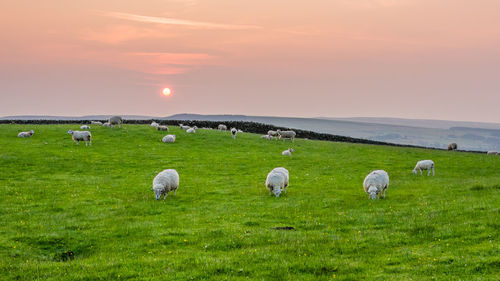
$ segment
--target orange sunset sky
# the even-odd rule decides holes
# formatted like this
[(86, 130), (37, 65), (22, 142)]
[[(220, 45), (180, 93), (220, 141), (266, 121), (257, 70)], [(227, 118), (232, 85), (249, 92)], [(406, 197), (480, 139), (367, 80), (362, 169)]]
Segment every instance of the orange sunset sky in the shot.
[[(270, 116), (329, 117), (374, 116), (500, 122), (500, 0), (341, 0), (320, 1), (270, 0), (263, 1), (213, 0), (143, 0), (139, 1), (65, 0), (1, 0), (0, 5), (0, 115), (32, 115), (137, 114), (155, 116), (165, 116), (178, 113), (266, 115)], [(172, 88), (172, 95), (166, 97), (161, 94), (164, 87)]]

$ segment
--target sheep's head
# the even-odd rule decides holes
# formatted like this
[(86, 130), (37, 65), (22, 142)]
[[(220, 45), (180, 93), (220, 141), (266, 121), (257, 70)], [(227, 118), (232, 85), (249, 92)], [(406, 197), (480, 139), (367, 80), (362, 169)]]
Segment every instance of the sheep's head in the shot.
[(294, 149), (293, 148), (289, 148), (290, 153), (291, 152), (294, 152)]
[(72, 129), (71, 131), (70, 129), (67, 133), (67, 134), (72, 135), (73, 133)]
[(416, 169), (414, 169), (413, 168), (412, 173), (416, 175), (418, 173)]
[(153, 186), (152, 190), (154, 191), (156, 198), (156, 200), (159, 200), (160, 199), (162, 194), (163, 188), (162, 186), (156, 185), (157, 186)]
[(272, 191), (275, 196), (278, 197), (280, 196), (281, 192), (281, 188), (279, 187), (273, 187), (273, 191)]
[(371, 200), (372, 198), (373, 200), (377, 198), (377, 195), (379, 191), (378, 190), (375, 186), (370, 186), (368, 190), (368, 192)]

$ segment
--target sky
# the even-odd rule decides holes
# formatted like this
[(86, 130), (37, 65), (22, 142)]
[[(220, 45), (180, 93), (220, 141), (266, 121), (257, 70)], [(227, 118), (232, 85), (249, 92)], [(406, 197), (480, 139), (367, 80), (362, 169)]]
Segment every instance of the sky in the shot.
[[(161, 116), (183, 113), (311, 117), (347, 117), (364, 116), (500, 122), (500, 1), (496, 0), (272, 0), (143, 0), (137, 1), (103, 0), (1, 0), (0, 8), (0, 115), (58, 115), (77, 116), (93, 114), (111, 114)], [(173, 91), (167, 98), (161, 93), (166, 86)]]

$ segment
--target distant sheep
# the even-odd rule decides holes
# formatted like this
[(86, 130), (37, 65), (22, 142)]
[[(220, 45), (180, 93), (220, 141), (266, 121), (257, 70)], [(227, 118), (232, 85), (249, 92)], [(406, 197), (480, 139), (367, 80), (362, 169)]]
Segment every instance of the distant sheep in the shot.
[(91, 124), (96, 125), (102, 125), (102, 122), (98, 121), (91, 121)]
[(273, 171), (269, 172), (267, 176), (265, 184), (267, 189), (277, 197), (281, 194), (282, 189), (284, 189), (285, 185), (285, 176), (283, 173), (279, 172), (273, 170)]
[(218, 126), (218, 130), (220, 131), (224, 130), (225, 132), (227, 130), (227, 126), (223, 124), (219, 124)]
[(286, 156), (290, 156), (293, 154), (291, 153), (295, 151), (294, 150), (293, 148), (289, 148), (289, 149), (283, 151), (282, 154), (282, 155)]
[(237, 131), (238, 133), (242, 133), (244, 132), (240, 129), (238, 129)]
[(231, 134), (234, 140), (236, 137), (236, 135), (238, 131), (236, 128), (231, 128)]
[(284, 140), (287, 139), (291, 139), (293, 143), (294, 141), (294, 139), (296, 135), (297, 134), (293, 131), (292, 130), (286, 131), (277, 130), (277, 131), (279, 138)]
[(101, 125), (104, 127), (111, 127), (111, 124), (108, 122), (106, 122)]
[(175, 142), (176, 136), (174, 135), (168, 134), (170, 135), (167, 135), (162, 138), (162, 142), (167, 143), (173, 143)]
[(154, 191), (156, 197), (156, 201), (160, 199), (163, 194), (165, 199), (170, 191), (174, 190), (174, 196), (176, 195), (176, 191), (179, 185), (179, 175), (176, 170), (172, 169), (166, 169), (156, 175), (153, 181), (153, 186), (152, 190)]
[(72, 135), (72, 138), (78, 146), (80, 140), (81, 141), (85, 141), (86, 146), (90, 144), (91, 145), (92, 145), (91, 138), (91, 133), (88, 131), (75, 131), (69, 130), (67, 134)]
[(188, 134), (195, 133), (197, 128), (196, 126), (195, 127), (191, 127), (185, 131), (187, 132), (185, 133), (190, 133)]
[(169, 131), (169, 128), (167, 126), (161, 125), (159, 125), (156, 127), (158, 131)]
[(157, 122), (153, 121), (150, 125), (151, 126), (157, 128), (159, 125)]
[(278, 137), (278, 132), (273, 130), (269, 130), (267, 133), (268, 135), (277, 139)]
[(450, 143), (447, 148), (447, 150), (457, 150), (457, 144), (455, 143)]
[(18, 133), (18, 135), (17, 136), (21, 138), (25, 138), (32, 137), (34, 134), (34, 130), (29, 130), (31, 131), (26, 131)]
[(433, 161), (431, 160), (420, 160), (422, 161), (418, 161), (414, 169), (413, 168), (413, 173), (416, 174), (417, 174), (419, 170), (421, 175), (422, 175), (422, 171), (425, 170), (429, 171), (428, 172), (428, 177), (430, 174), (432, 170), (433, 177), (435, 174), (435, 166)]
[(364, 180), (363, 185), (365, 192), (368, 193), (371, 199), (376, 199), (380, 197), (380, 193), (383, 193), (383, 198), (385, 198), (385, 192), (388, 187), (389, 183), (389, 177), (387, 173), (383, 170), (375, 170), (366, 176)]
[(118, 125), (120, 129), (121, 128), (123, 121), (122, 117), (118, 116), (114, 116), (110, 117), (108, 121), (111, 126), (116, 125)]
[(190, 126), (186, 126), (182, 124), (179, 124), (180, 128), (183, 130), (187, 130), (191, 128)]
[(90, 128), (90, 126), (86, 125), (82, 125), (81, 124), (80, 129), (85, 130), (89, 130)]
[(497, 151), (489, 151), (488, 150), (487, 155), (499, 155), (499, 152)]
[(273, 139), (272, 138), (272, 136), (268, 135), (262, 135), (261, 138), (269, 140)]

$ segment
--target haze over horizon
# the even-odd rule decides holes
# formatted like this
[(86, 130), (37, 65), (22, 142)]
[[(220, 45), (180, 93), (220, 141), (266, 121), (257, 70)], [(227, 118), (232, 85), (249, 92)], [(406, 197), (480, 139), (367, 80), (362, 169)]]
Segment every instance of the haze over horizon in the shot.
[[(316, 3), (296, 1), (148, 0), (135, 3), (88, 1), (55, 1), (4, 0), (0, 3), (2, 43), (0, 47), (0, 116), (17, 115), (58, 115), (75, 116), (99, 114), (115, 114), (165, 116), (182, 113), (304, 117), (387, 117), (500, 123), (500, 85), (497, 75), (500, 56), (500, 2), (492, 0), (467, 1), (463, 0), (335, 0)], [(172, 96), (162, 96), (161, 91), (165, 86), (173, 90)]]

